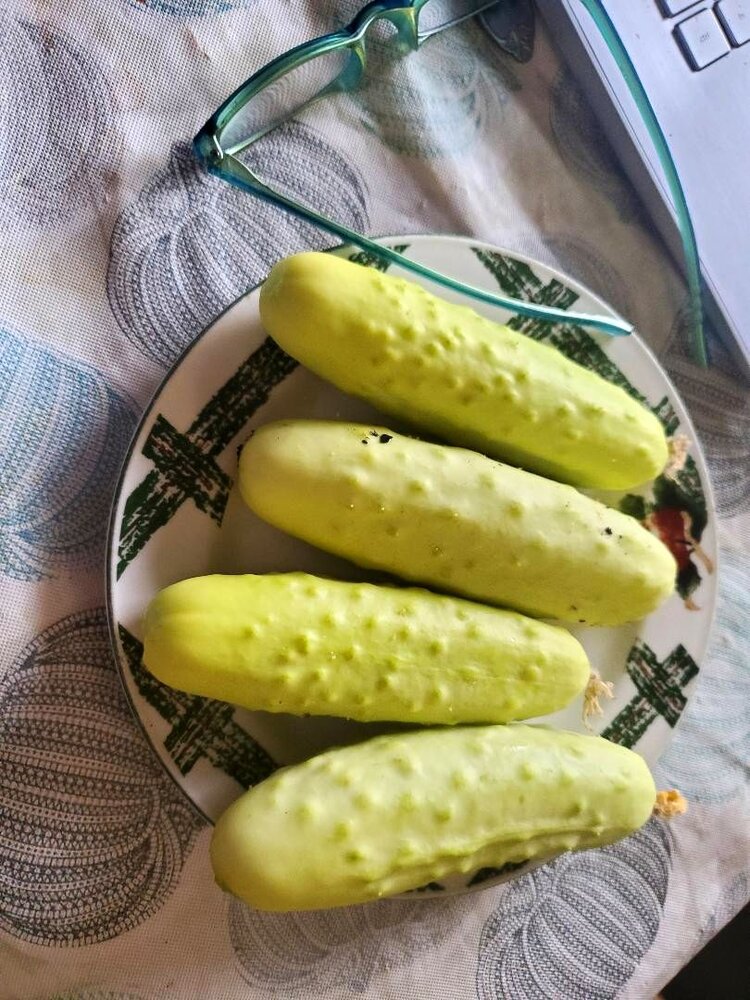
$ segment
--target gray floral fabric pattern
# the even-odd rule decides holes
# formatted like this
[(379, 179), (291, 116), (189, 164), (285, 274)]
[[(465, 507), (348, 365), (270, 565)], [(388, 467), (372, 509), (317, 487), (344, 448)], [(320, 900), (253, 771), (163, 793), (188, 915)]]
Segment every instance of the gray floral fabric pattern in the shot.
[(3, 212), (40, 226), (78, 212), (91, 212), (104, 200), (106, 184), (116, 175), (121, 159), (122, 138), (117, 129), (116, 98), (106, 68), (75, 40), (75, 36), (55, 29), (52, 24), (12, 15), (7, 9), (0, 14), (0, 101), (5, 139), (0, 150), (0, 219)]
[[(670, 827), (654, 819), (634, 837), (599, 851), (561, 858), (507, 884), (459, 897), (410, 898), (324, 913), (264, 915), (224, 896), (213, 882), (208, 857), (209, 827), (154, 755), (120, 685), (104, 608), (107, 525), (117, 478), (140, 414), (171, 366), (210, 322), (289, 253), (333, 244), (325, 233), (207, 175), (193, 158), (189, 140), (223, 99), (267, 61), (307, 38), (338, 29), (357, 12), (357, 0), (163, 0), (7, 0), (0, 14), (0, 861), (0, 993), (11, 1000), (154, 1000), (168, 995), (216, 1000), (418, 997), (425, 1000), (642, 999), (656, 992), (750, 896), (749, 729), (750, 394), (721, 342), (711, 339), (711, 370), (697, 370), (685, 350), (685, 294), (589, 108), (529, 0), (507, 0), (496, 45), (475, 20), (435, 37), (418, 52), (394, 59), (379, 29), (360, 91), (321, 103), (267, 136), (247, 153), (254, 167), (297, 197), (358, 230), (397, 237), (423, 232), (465, 234), (561, 267), (632, 317), (690, 408), (710, 466), (719, 517), (721, 595), (713, 638), (694, 693), (656, 770), (660, 785), (680, 787), (690, 799), (690, 812)], [(219, 403), (238, 420), (294, 366), (270, 341)], [(179, 737), (200, 715), (199, 699), (162, 702)], [(244, 778), (250, 773), (228, 710), (222, 752)], [(175, 429), (191, 456), (218, 404), (212, 399), (196, 424)], [(146, 476), (144, 490), (158, 487), (175, 509), (192, 496)], [(177, 756), (175, 770), (213, 767), (211, 755)], [(215, 517), (220, 520), (229, 487), (216, 470)], [(214, 450), (230, 448), (229, 429)]]
[[(331, 242), (306, 221), (279, 215), (279, 211), (208, 175), (198, 165), (188, 145), (178, 144), (171, 151), (167, 167), (156, 174), (116, 222), (112, 239), (107, 287), (112, 310), (124, 334), (157, 363), (168, 365), (212, 319), (265, 274), (277, 258), (307, 248), (319, 248)], [(314, 190), (326, 192), (322, 210), (358, 229), (368, 229), (367, 199), (361, 179), (340, 154), (304, 125), (291, 123), (260, 142), (252, 165), (261, 170), (266, 167), (300, 199), (309, 203)], [(273, 227), (274, 239), (271, 243), (263, 237)]]
[(134, 404), (112, 389), (97, 370), (0, 326), (0, 408), (16, 413), (13, 418), (4, 420), (0, 432), (0, 479), (5, 487), (0, 495), (0, 573), (17, 580), (40, 580), (82, 565), (101, 565), (111, 492), (135, 424)]
[(585, 1000), (608, 1000), (615, 997), (655, 938), (668, 888), (670, 869), (670, 836), (663, 823), (653, 820), (641, 832), (623, 842), (602, 849), (563, 857), (524, 877), (509, 888), (483, 928), (479, 948), (477, 995), (480, 1000), (493, 1000), (497, 997), (551, 998), (562, 997)]
[(12, 663), (0, 683), (0, 739), (5, 748), (0, 765), (0, 787), (4, 801), (14, 800), (5, 820), (0, 855), (5, 887), (0, 904), (0, 927), (23, 939), (46, 945), (85, 944), (110, 938), (146, 919), (175, 887), (183, 864), (202, 822), (153, 759), (130, 713), (116, 675), (103, 609), (72, 614), (39, 634)]
[(452, 932), (456, 920), (468, 912), (471, 905), (467, 899), (451, 899), (436, 909), (432, 902), (416, 898), (409, 901), (381, 901), (374, 905), (296, 914), (262, 914), (235, 900), (229, 906), (229, 929), (238, 967), (247, 984), (261, 989), (264, 996), (281, 998), (308, 997), (315, 992), (345, 984), (353, 995), (368, 994), (379, 973), (401, 967), (415, 959), (427, 959)]

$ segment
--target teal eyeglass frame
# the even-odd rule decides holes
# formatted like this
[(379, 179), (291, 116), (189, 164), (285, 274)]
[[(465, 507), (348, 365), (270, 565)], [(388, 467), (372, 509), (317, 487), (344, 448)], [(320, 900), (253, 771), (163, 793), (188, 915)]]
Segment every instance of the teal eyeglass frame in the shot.
[[(396, 30), (398, 43), (406, 50), (416, 50), (426, 39), (493, 6), (497, 0), (485, 0), (452, 20), (425, 31), (419, 29), (420, 12), (432, 0), (374, 0), (363, 7), (345, 28), (298, 45), (270, 62), (243, 83), (210, 118), (192, 141), (195, 155), (211, 174), (271, 203), (372, 254), (462, 294), (536, 320), (582, 326), (614, 336), (628, 335), (634, 327), (623, 319), (578, 313), (526, 302), (468, 285), (408, 258), (268, 186), (236, 155), (277, 126), (279, 121), (225, 148), (222, 141), (233, 120), (260, 92), (291, 71), (320, 56), (343, 49), (351, 55), (339, 75), (295, 111), (294, 115), (330, 94), (353, 90), (362, 78), (367, 64), (366, 44), (369, 27), (381, 20), (388, 20)], [(582, 0), (607, 42), (643, 116), (661, 160), (677, 207), (687, 262), (691, 301), (698, 324), (697, 341), (693, 339), (694, 356), (705, 366), (706, 361), (701, 322), (699, 269), (693, 230), (682, 190), (665, 138), (626, 51), (599, 0)]]

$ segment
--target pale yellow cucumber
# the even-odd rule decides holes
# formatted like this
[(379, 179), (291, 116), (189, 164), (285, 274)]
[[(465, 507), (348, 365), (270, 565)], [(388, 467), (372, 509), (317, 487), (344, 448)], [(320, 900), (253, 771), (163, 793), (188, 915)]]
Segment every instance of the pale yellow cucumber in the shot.
[(410, 439), (381, 427), (318, 421), (284, 421), (262, 426), (242, 449), (239, 471), (240, 490), (247, 504), (265, 520), (289, 533), (357, 563), (492, 604), (505, 605), (536, 616), (597, 625), (616, 625), (644, 617), (673, 591), (676, 565), (666, 546), (634, 519), (587, 497), (572, 488), (499, 463), (472, 451)]
[(574, 485), (608, 489), (627, 489), (653, 478), (663, 470), (668, 456), (665, 432), (654, 414), (622, 389), (566, 358), (559, 351), (482, 317), (469, 308), (441, 300), (414, 283), (323, 253), (302, 253), (274, 265), (259, 295), (262, 324), (286, 352), (345, 391), (368, 400), (382, 410), (451, 441)]
[(566, 630), (515, 614), (422, 590), (332, 581), (298, 572), (278, 575), (211, 576), (181, 581), (160, 592), (147, 609), (143, 663), (160, 680), (184, 691), (267, 711), (342, 716), (362, 721), (379, 720), (426, 723), (503, 722), (546, 714), (560, 709), (584, 689), (591, 670), (582, 647)]
[(635, 752), (595, 737), (516, 724), (511, 726), (459, 727), (380, 737), (355, 746), (329, 751), (304, 763), (281, 770), (240, 797), (218, 820), (210, 848), (215, 877), (220, 886), (259, 909), (282, 911), (315, 909), (358, 903), (409, 890), (450, 875), (604, 845), (631, 834), (649, 819), (657, 794), (647, 765)]

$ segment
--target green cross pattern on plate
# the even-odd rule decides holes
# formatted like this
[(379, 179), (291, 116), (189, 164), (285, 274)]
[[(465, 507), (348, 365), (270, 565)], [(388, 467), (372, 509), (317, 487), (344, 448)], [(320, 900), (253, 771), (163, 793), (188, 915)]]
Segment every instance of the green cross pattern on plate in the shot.
[[(391, 262), (378, 257), (374, 254), (363, 250), (352, 254), (347, 257), (349, 261), (363, 265), (373, 267), (382, 272), (386, 272), (391, 267)], [(403, 253), (409, 248), (409, 244), (397, 244), (390, 248), (399, 253)]]
[[(233, 481), (214, 460), (267, 400), (270, 392), (296, 368), (297, 362), (284, 353), (270, 338), (266, 338), (259, 348), (251, 354), (235, 374), (211, 399), (185, 433), (178, 432), (162, 414), (158, 413), (141, 453), (156, 466), (132, 492), (126, 501), (118, 550), (118, 579), (158, 529), (166, 524), (186, 500), (191, 499), (199, 509), (221, 524)], [(349, 260), (387, 272), (390, 264), (361, 251), (350, 256)], [(401, 253), (408, 249), (409, 244), (399, 244), (391, 248)]]
[(631, 748), (642, 736), (654, 720), (660, 716), (673, 728), (677, 723), (687, 701), (683, 690), (698, 672), (698, 667), (685, 648), (679, 644), (662, 662), (645, 642), (638, 641), (630, 651), (626, 665), (626, 669), (637, 690), (637, 694), (601, 734), (605, 739)]
[[(590, 335), (583, 328), (552, 324), (530, 318), (517, 316), (509, 321), (508, 326), (536, 340), (542, 340), (554, 346), (570, 359), (622, 388), (632, 397), (649, 407), (647, 399), (636, 389)], [(516, 298), (568, 310), (580, 296), (555, 278), (547, 284), (543, 284), (529, 265), (506, 255), (484, 250), (474, 250), (475, 255), (495, 278), (504, 293)], [(670, 435), (678, 428), (679, 422), (668, 399), (664, 397), (652, 410)]]
[(297, 362), (284, 353), (270, 338), (266, 338), (200, 412), (185, 434), (176, 431), (162, 415), (158, 416), (143, 447), (143, 454), (154, 461), (155, 467), (132, 492), (126, 501), (118, 550), (118, 579), (159, 527), (166, 524), (186, 500), (190, 499), (220, 524), (233, 480), (212, 460), (222, 452), (262, 404), (266, 402), (271, 391), (297, 366)]
[(143, 644), (120, 624), (119, 636), (132, 676), (141, 695), (172, 727), (164, 741), (164, 745), (181, 774), (187, 774), (202, 757), (246, 788), (257, 784), (277, 769), (277, 765), (261, 746), (234, 719), (234, 707), (226, 703), (186, 693), (162, 684), (142, 664)]

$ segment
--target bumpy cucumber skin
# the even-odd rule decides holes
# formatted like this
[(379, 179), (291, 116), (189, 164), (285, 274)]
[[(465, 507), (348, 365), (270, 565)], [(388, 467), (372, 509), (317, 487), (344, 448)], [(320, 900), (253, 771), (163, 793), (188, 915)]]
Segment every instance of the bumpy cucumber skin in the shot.
[(219, 885), (259, 909), (282, 911), (344, 906), (402, 892), (458, 872), (468, 873), (482, 867), (549, 857), (559, 852), (601, 846), (631, 833), (647, 822), (657, 795), (648, 767), (636, 753), (599, 738), (517, 724), (508, 726), (462, 727), (385, 736), (358, 745), (327, 752), (304, 763), (280, 771), (239, 798), (219, 819), (212, 838), (211, 859)]
[(676, 565), (666, 546), (634, 519), (587, 497), (572, 488), (499, 463), (471, 451), (410, 439), (380, 427), (317, 421), (283, 421), (261, 427), (245, 446), (240, 457), (239, 482), (243, 498), (258, 515), (285, 531), (354, 562), (492, 604), (507, 606), (531, 615), (597, 625), (618, 625), (645, 617), (673, 591)]
[(520, 615), (421, 590), (339, 582), (300, 573), (261, 576), (211, 576), (186, 580), (162, 590), (148, 607), (144, 644), (144, 664), (160, 680), (182, 690), (263, 711), (341, 716), (362, 721), (384, 720), (432, 724), (503, 722), (543, 715), (560, 709), (585, 688), (591, 670), (581, 645), (564, 629), (531, 620)]
[(275, 264), (259, 295), (262, 324), (286, 352), (345, 391), (366, 399), (384, 411), (451, 441), (576, 486), (626, 490), (651, 479), (662, 471), (669, 455), (664, 430), (655, 415), (619, 388), (564, 357), (560, 352), (478, 315), (473, 310), (438, 299), (418, 285), (326, 254), (302, 253)]

